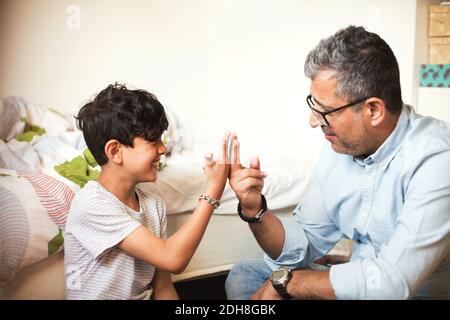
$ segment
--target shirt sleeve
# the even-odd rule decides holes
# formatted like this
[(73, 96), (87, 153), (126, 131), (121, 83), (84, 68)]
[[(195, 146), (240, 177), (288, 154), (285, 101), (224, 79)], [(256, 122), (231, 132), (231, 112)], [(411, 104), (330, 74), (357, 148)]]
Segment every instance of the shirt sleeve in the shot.
[(285, 241), (282, 252), (278, 258), (273, 260), (267, 254), (263, 255), (266, 262), (273, 270), (283, 265), (290, 268), (298, 268), (307, 267), (310, 263), (326, 254), (336, 243), (341, 238), (341, 234), (335, 224), (330, 218), (324, 204), (324, 195), (321, 189), (317, 171), (319, 167), (316, 167), (303, 202), (296, 207), (293, 213), (293, 218), (281, 220), (285, 233)]
[(73, 222), (71, 226), (71, 232), (74, 238), (79, 241), (82, 247), (85, 248), (94, 259), (98, 258), (105, 250), (112, 248), (138, 228), (141, 224), (136, 220), (129, 216), (124, 207), (107, 199), (97, 197), (88, 202), (85, 202), (74, 211)]
[(420, 286), (447, 256), (450, 248), (450, 169), (448, 165), (450, 161), (450, 150), (431, 153), (418, 163), (412, 175), (404, 197), (404, 205), (399, 217), (397, 226), (389, 242), (382, 246), (378, 253), (372, 257), (356, 259), (348, 263), (333, 266), (330, 271), (330, 279), (338, 299), (406, 299), (414, 297)]

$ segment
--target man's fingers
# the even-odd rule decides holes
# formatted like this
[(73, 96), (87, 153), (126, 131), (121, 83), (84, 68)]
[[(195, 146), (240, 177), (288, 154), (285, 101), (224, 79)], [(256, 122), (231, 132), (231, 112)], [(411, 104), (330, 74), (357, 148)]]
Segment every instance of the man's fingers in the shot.
[(233, 148), (232, 165), (240, 167), (240, 145), (236, 135), (235, 135), (232, 142)]
[(260, 162), (258, 157), (253, 157), (250, 162), (250, 168), (257, 169), (259, 170), (260, 168)]
[(267, 177), (267, 173), (260, 170), (248, 168), (244, 168), (237, 173), (235, 177), (238, 181), (250, 177), (261, 179), (261, 178), (265, 178)]
[(262, 191), (262, 190), (264, 186), (264, 180), (250, 177), (245, 179), (240, 182), (240, 189), (244, 190), (248, 190), (252, 188)]
[(268, 282), (264, 283), (256, 292), (251, 295), (250, 299), (253, 300), (259, 300), (264, 299), (263, 296), (266, 291), (268, 283)]

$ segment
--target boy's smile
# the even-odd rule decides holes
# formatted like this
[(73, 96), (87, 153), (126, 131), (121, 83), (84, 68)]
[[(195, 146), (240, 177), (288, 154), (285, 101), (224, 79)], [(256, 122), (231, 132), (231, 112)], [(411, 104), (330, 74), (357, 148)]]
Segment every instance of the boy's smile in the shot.
[(156, 160), (152, 162), (152, 166), (157, 169), (158, 167), (158, 163), (159, 165), (160, 158), (156, 159)]
[(152, 182), (157, 180), (158, 164), (161, 158), (161, 155), (165, 154), (167, 150), (161, 140), (161, 139), (154, 141), (147, 141), (141, 137), (135, 137), (133, 141), (134, 147), (123, 147), (123, 168), (137, 183), (142, 182)]

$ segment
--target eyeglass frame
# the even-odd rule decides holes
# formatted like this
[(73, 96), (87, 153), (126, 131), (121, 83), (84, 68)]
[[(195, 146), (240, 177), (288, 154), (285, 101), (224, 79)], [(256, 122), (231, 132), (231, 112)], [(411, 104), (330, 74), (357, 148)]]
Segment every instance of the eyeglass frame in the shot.
[[(314, 115), (321, 124), (323, 126), (329, 126), (329, 123), (326, 117), (326, 115), (336, 112), (345, 108), (353, 106), (358, 104), (370, 98), (371, 97), (367, 97), (348, 104), (334, 109), (329, 111), (323, 112), (318, 110), (310, 105), (314, 105), (312, 98), (313, 98), (311, 94), (306, 97), (306, 101), (309, 107)], [(325, 124), (323, 124), (321, 120), (319, 118), (316, 113), (320, 114), (323, 118), (325, 120)]]

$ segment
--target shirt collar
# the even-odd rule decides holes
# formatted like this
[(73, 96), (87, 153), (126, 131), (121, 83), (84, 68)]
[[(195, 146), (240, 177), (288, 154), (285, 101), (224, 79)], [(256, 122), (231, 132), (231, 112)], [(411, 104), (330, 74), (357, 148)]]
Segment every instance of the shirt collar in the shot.
[(353, 157), (354, 161), (363, 166), (371, 165), (375, 163), (382, 167), (383, 171), (401, 148), (401, 144), (407, 133), (409, 127), (410, 121), (410, 115), (415, 112), (412, 107), (403, 103), (402, 111), (397, 122), (396, 126), (392, 132), (382, 145), (378, 148), (376, 152), (364, 159), (360, 159)]

